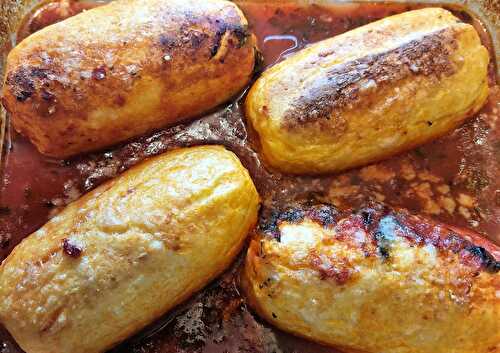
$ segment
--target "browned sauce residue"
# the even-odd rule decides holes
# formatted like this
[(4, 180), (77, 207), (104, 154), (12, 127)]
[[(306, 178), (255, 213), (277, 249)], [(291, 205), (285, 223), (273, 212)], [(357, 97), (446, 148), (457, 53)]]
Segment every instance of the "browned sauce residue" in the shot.
[[(464, 226), (482, 233), (500, 244), (500, 180), (499, 175), (500, 138), (498, 125), (500, 90), (496, 85), (493, 63), (490, 69), (491, 95), (486, 106), (463, 126), (443, 138), (383, 162), (334, 176), (316, 177), (289, 177), (267, 170), (261, 163), (254, 133), (247, 128), (241, 107), (241, 98), (206, 117), (143, 137), (109, 150), (67, 161), (53, 160), (40, 155), (26, 139), (9, 129), (0, 188), (0, 262), (24, 238), (42, 225), (68, 203), (107, 180), (145, 159), (176, 147), (203, 144), (223, 144), (235, 152), (250, 171), (263, 199), (264, 213), (297, 201), (311, 200), (335, 204), (339, 208), (356, 207), (373, 200), (419, 212), (456, 226)], [(225, 275), (179, 308), (118, 347), (112, 352), (157, 353), (179, 352), (332, 353), (337, 351), (283, 333), (263, 323), (248, 311), (238, 289), (236, 279), (241, 259)], [(265, 5), (248, 2), (240, 4), (250, 23), (250, 28), (258, 37), (265, 67), (274, 64), (307, 45), (384, 17), (419, 7), (406, 5), (343, 4), (328, 8), (313, 5), (302, 7), (288, 3), (281, 5)], [(33, 32), (98, 4), (88, 1), (62, 0), (47, 2), (27, 16), (18, 34), (19, 40)], [(5, 330), (0, 329), (0, 353), (22, 353)], [(335, 222), (336, 215), (332, 208), (317, 208), (310, 216), (325, 224)], [(490, 39), (476, 20), (459, 11), (460, 17), (476, 26), (486, 45)], [(207, 60), (217, 54), (217, 42), (212, 44)], [(346, 280), (347, 274), (339, 273), (338, 280)], [(236, 40), (246, 34), (235, 31)], [(26, 93), (20, 91), (21, 100)], [(30, 92), (29, 83), (25, 92)], [(79, 251), (68, 249), (73, 254)]]

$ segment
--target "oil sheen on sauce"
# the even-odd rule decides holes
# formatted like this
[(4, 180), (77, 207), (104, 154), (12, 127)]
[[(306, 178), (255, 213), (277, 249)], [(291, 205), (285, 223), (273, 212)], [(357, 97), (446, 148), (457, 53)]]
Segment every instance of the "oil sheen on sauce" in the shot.
[[(369, 200), (377, 200), (393, 206), (401, 206), (454, 225), (471, 228), (500, 244), (500, 181), (498, 177), (500, 160), (500, 129), (497, 125), (500, 107), (500, 88), (496, 85), (495, 68), (491, 63), (490, 74), (491, 95), (488, 102), (481, 112), (458, 129), (443, 138), (383, 162), (337, 175), (320, 177), (290, 177), (265, 168), (260, 160), (255, 135), (246, 124), (241, 107), (244, 95), (210, 115), (142, 137), (109, 150), (65, 161), (49, 159), (39, 154), (27, 140), (8, 127), (0, 184), (0, 262), (6, 257), (15, 245), (42, 225), (68, 203), (146, 158), (177, 147), (204, 144), (223, 144), (236, 153), (250, 171), (263, 199), (263, 212), (297, 201), (314, 200), (333, 203), (340, 207), (355, 207)], [(227, 273), (189, 301), (111, 352), (134, 352), (140, 353), (179, 352), (333, 353), (337, 351), (283, 333), (265, 324), (248, 311), (238, 290), (237, 279), (241, 257)], [(313, 5), (299, 6), (292, 3), (268, 4), (248, 2), (239, 2), (259, 40), (263, 58), (262, 70), (285, 58), (307, 45), (384, 17), (419, 7), (415, 5), (343, 4), (327, 7)], [(104, 2), (62, 0), (43, 3), (27, 15), (17, 34), (18, 41), (46, 26)], [(0, 353), (22, 353), (5, 330), (0, 328)], [(488, 36), (479, 22), (463, 12), (454, 12), (464, 20), (476, 26), (485, 44), (491, 48)]]

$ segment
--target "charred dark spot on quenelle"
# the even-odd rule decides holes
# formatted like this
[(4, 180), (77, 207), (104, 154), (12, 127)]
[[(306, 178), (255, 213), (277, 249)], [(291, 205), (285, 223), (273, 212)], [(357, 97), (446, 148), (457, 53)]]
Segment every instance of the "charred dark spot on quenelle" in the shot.
[(236, 37), (238, 41), (237, 48), (239, 48), (243, 47), (246, 43), (251, 34), (248, 28), (248, 26), (243, 26), (239, 25), (231, 28), (231, 33)]
[(7, 77), (7, 86), (11, 87), (12, 93), (16, 98), (19, 102), (23, 102), (32, 96), (35, 91), (35, 84), (33, 81), (30, 70), (26, 68), (20, 68), (18, 71), (9, 73)]
[[(281, 222), (294, 223), (299, 223), (305, 220), (313, 221), (325, 227), (335, 226), (336, 237), (337, 241), (349, 241), (358, 228), (370, 236), (370, 245), (372, 250), (366, 251), (367, 256), (372, 256), (376, 254), (385, 262), (390, 260), (393, 254), (395, 242), (403, 240), (411, 247), (433, 246), (443, 257), (457, 256), (461, 264), (471, 267), (476, 271), (482, 270), (491, 273), (500, 273), (500, 262), (484, 248), (476, 245), (462, 236), (458, 230), (451, 230), (446, 225), (436, 222), (431, 219), (414, 215), (403, 209), (392, 209), (380, 203), (371, 202), (363, 207), (352, 210), (339, 211), (334, 206), (326, 204), (313, 204), (305, 203), (282, 210), (273, 211), (268, 217), (260, 216), (259, 229), (264, 235), (280, 241), (281, 236), (280, 227)], [(318, 269), (322, 272), (325, 277), (337, 276), (341, 283), (345, 273), (339, 270), (346, 267), (339, 263), (332, 267), (323, 267), (324, 263), (317, 260)]]
[(267, 218), (261, 217), (258, 228), (262, 233), (269, 237), (275, 238), (278, 241), (280, 241), (280, 232), (278, 227), (278, 223), (279, 213), (277, 212), (272, 212), (272, 214)]
[(211, 58), (215, 57), (221, 46), (222, 38), (226, 31), (225, 25), (223, 28), (216, 31), (213, 41), (213, 43), (210, 49), (210, 58)]
[(203, 31), (191, 27), (188, 25), (184, 24), (178, 29), (177, 33), (161, 34), (160, 33), (158, 41), (164, 58), (171, 56), (173, 51), (177, 50), (180, 48), (189, 48), (192, 50), (197, 50), (203, 47), (203, 45), (209, 37), (209, 35)]
[[(31, 66), (23, 66), (14, 72), (10, 72), (7, 76), (6, 83), (10, 88), (12, 93), (19, 102), (24, 102), (33, 96), (37, 90), (38, 87), (47, 87), (50, 85), (49, 74), (52, 73), (49, 69)], [(42, 95), (42, 100), (43, 99), (43, 92)]]
[(193, 31), (191, 35), (190, 36), (190, 40), (192, 48), (196, 49), (200, 48), (203, 42), (209, 37), (207, 33), (197, 31)]
[(47, 90), (46, 89), (42, 89), (40, 93), (41, 98), (45, 101), (47, 102), (51, 102), (54, 101), (55, 97), (55, 95)]
[(31, 70), (31, 75), (34, 77), (41, 79), (46, 79), (49, 72), (49, 71), (50, 70), (37, 67), (32, 67)]
[(177, 46), (184, 46), (189, 44), (192, 49), (199, 49), (205, 41), (209, 36), (206, 33), (196, 29), (190, 28), (186, 26), (182, 26), (179, 32)]
[(271, 282), (272, 282), (271, 278), (268, 277), (268, 278), (261, 283), (259, 285), (259, 289), (269, 288), (271, 286)]
[(366, 211), (362, 211), (361, 214), (363, 220), (363, 224), (366, 226), (370, 226), (371, 225), (373, 220), (373, 216), (372, 213), (365, 210)]
[(488, 272), (492, 273), (496, 273), (500, 272), (500, 261), (497, 261), (487, 250), (482, 247), (477, 246), (473, 245), (466, 246), (466, 250), (474, 256), (479, 259), (482, 265)]
[(99, 66), (92, 71), (92, 77), (93, 79), (98, 81), (102, 80), (106, 78), (106, 68), (103, 66)]
[(303, 209), (298, 207), (296, 208), (290, 208), (283, 211), (279, 210), (273, 211), (269, 217), (265, 218), (261, 217), (259, 224), (259, 230), (266, 235), (271, 237), (280, 242), (281, 234), (279, 226), (282, 222), (297, 223), (304, 219), (305, 213)]
[(305, 218), (305, 213), (304, 209), (300, 208), (291, 208), (286, 210), (280, 214), (278, 220), (281, 222), (286, 221), (284, 222), (295, 223), (301, 222)]
[[(461, 263), (467, 266), (477, 267), (491, 273), (496, 273), (500, 271), (500, 263), (484, 248), (476, 245), (459, 234), (432, 220), (409, 214), (407, 211), (400, 210), (396, 212), (390, 212), (379, 220), (377, 232), (373, 235), (379, 251), (384, 258), (391, 241), (398, 237), (404, 239), (412, 246), (420, 246), (429, 245), (434, 246), (436, 250), (447, 256), (454, 254), (459, 256)], [(469, 254), (473, 256), (461, 256), (461, 254)], [(475, 259), (475, 261), (468, 261), (468, 259)]]
[(62, 242), (63, 253), (73, 258), (77, 258), (80, 257), (81, 253), (84, 250), (77, 245), (71, 242), (71, 240), (67, 238), (64, 238)]
[(355, 213), (361, 216), (361, 218), (366, 229), (371, 229), (372, 226), (377, 224), (382, 216), (388, 213), (387, 209), (384, 205), (377, 203), (372, 202), (363, 207), (358, 210), (355, 210)]
[(392, 239), (386, 237), (383, 233), (379, 232), (374, 233), (374, 237), (377, 247), (379, 254), (384, 260), (388, 260), (390, 256), (391, 241)]
[(210, 59), (216, 56), (222, 44), (222, 40), (225, 34), (229, 33), (236, 38), (237, 42), (235, 46), (238, 49), (244, 46), (251, 34), (247, 26), (240, 25), (236, 24), (230, 24), (219, 21), (217, 23), (219, 27), (216, 32), (210, 50)]
[(176, 45), (176, 39), (173, 37), (166, 34), (160, 34), (159, 38), (159, 42), (161, 46), (165, 49), (169, 50), (173, 49)]
[(16, 98), (19, 102), (23, 102), (25, 101), (33, 95), (34, 87), (34, 86), (23, 85), (20, 89), (14, 89), (14, 92), (13, 92)]
[(397, 213), (388, 213), (380, 218), (376, 229), (373, 233), (373, 238), (381, 257), (385, 260), (389, 259), (393, 242), (398, 238), (402, 238), (407, 240), (412, 244), (422, 244), (422, 237), (405, 224), (400, 221)]
[(279, 227), (282, 222), (296, 224), (308, 219), (319, 224), (324, 227), (329, 227), (335, 225), (340, 214), (338, 210), (334, 206), (326, 204), (305, 204), (281, 210), (273, 211), (269, 217), (265, 218), (261, 217), (259, 224), (259, 230), (268, 236), (270, 236), (279, 241), (280, 241), (281, 233)]
[(334, 206), (325, 204), (316, 205), (311, 207), (307, 212), (307, 216), (312, 220), (320, 224), (324, 227), (328, 227), (334, 225), (337, 221), (339, 214), (338, 210)]
[[(340, 113), (345, 110), (363, 103), (358, 99), (364, 94), (379, 89), (383, 86), (414, 76), (433, 76), (439, 79), (444, 76), (450, 76), (457, 70), (450, 58), (450, 49), (457, 46), (454, 31), (445, 29), (411, 41), (399, 47), (380, 54), (370, 55), (335, 66), (325, 73), (324, 78), (310, 84), (308, 90), (301, 95), (284, 114), (283, 125), (288, 128), (295, 128), (307, 124), (329, 120), (336, 122)], [(364, 104), (371, 104), (369, 99)], [(331, 53), (336, 51), (332, 47)]]

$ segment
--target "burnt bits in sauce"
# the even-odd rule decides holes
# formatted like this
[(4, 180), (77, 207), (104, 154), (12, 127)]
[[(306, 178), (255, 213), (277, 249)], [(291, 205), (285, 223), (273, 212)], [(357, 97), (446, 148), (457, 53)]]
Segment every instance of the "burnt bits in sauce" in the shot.
[[(480, 112), (461, 127), (440, 139), (386, 161), (332, 176), (316, 177), (290, 177), (267, 169), (256, 152), (259, 148), (255, 134), (246, 124), (242, 109), (244, 94), (214, 113), (193, 121), (156, 132), (108, 150), (64, 161), (51, 159), (40, 155), (30, 143), (8, 126), (6, 146), (3, 157), (3, 173), (0, 180), (0, 262), (8, 255), (15, 245), (42, 225), (65, 206), (93, 188), (147, 158), (177, 147), (204, 144), (223, 144), (236, 153), (250, 172), (263, 200), (263, 214), (291, 203), (311, 200), (335, 204), (339, 208), (356, 207), (372, 200), (408, 209), (454, 225), (472, 228), (500, 244), (500, 182), (499, 178), (500, 130), (495, 123), (499, 113), (500, 90), (495, 81), (495, 70), (493, 62), (490, 68), (491, 95), (488, 102)], [(283, 333), (265, 324), (248, 311), (238, 289), (236, 280), (243, 255), (226, 274), (186, 303), (112, 351), (116, 353), (127, 352), (183, 352), (332, 353), (337, 351)], [(251, 29), (257, 36), (263, 56), (262, 69), (282, 60), (310, 44), (387, 16), (417, 8), (423, 5), (383, 4), (341, 4), (330, 7), (242, 2), (240, 6), (249, 20)], [(105, 2), (61, 0), (44, 2), (27, 15), (17, 34), (18, 41), (42, 28)], [(5, 330), (0, 329), (0, 353), (22, 353)], [(463, 12), (454, 11), (461, 19), (476, 26), (484, 42), (492, 51), (489, 37), (478, 21)]]

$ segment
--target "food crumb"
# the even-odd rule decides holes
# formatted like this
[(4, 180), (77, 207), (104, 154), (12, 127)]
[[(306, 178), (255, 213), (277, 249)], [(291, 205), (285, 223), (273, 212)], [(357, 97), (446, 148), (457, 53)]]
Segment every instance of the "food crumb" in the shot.
[(65, 254), (71, 257), (76, 258), (80, 256), (82, 252), (82, 249), (78, 246), (70, 241), (70, 239), (66, 238), (64, 239), (63, 240), (63, 250)]
[(425, 171), (420, 172), (418, 175), (419, 179), (423, 180), (424, 181), (428, 181), (433, 183), (437, 183), (441, 181), (442, 180), (438, 177), (425, 170)]
[(400, 170), (402, 176), (405, 180), (409, 181), (413, 180), (416, 176), (416, 173), (412, 165), (409, 161), (403, 161), (401, 165)]
[(450, 187), (447, 185), (445, 184), (441, 184), (443, 185), (438, 185), (436, 188), (437, 191), (442, 194), (446, 194), (450, 192)]
[(475, 202), (473, 198), (470, 196), (463, 193), (460, 193), (457, 199), (458, 203), (463, 206), (468, 208), (472, 208), (475, 206)]
[(461, 216), (462, 215), (465, 219), (469, 219), (471, 218), (471, 214), (469, 210), (466, 207), (460, 206), (458, 210)]
[(455, 212), (456, 208), (456, 203), (453, 198), (449, 197), (441, 196), (439, 198), (439, 204), (451, 215)]
[(371, 165), (361, 169), (360, 173), (360, 177), (365, 181), (375, 181), (383, 183), (387, 182), (395, 178), (395, 173), (388, 168), (380, 165)]

